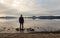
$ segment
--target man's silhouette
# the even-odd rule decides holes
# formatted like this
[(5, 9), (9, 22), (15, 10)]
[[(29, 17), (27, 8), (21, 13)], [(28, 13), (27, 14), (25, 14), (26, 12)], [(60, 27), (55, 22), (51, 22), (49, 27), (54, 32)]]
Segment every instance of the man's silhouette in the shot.
[(24, 17), (23, 19), (22, 13), (20, 17), (19, 17), (20, 29), (21, 30), (23, 31), (24, 29), (24, 25), (23, 27), (24, 21)]

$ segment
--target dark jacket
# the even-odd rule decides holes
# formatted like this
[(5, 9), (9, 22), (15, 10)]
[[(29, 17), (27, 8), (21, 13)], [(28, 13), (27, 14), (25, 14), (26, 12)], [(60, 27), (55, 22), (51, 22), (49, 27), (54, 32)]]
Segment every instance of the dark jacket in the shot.
[(24, 18), (23, 17), (19, 17), (19, 23), (24, 23)]

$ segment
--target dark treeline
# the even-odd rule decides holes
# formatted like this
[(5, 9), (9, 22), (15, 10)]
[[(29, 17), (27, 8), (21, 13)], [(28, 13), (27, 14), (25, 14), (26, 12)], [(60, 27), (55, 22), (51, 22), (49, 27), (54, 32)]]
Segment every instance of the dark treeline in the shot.
[(60, 16), (41, 16), (37, 18), (44, 19), (60, 19)]
[(41, 16), (35, 17), (37, 16), (31, 16), (33, 17), (28, 17), (26, 18), (30, 18), (37, 19), (35, 18), (42, 19), (60, 19), (60, 16)]

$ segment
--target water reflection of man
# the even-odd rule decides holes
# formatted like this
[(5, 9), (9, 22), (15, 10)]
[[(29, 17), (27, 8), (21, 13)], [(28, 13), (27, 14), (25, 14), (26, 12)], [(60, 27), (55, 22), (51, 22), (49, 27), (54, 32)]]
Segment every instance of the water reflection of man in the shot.
[(24, 19), (22, 13), (20, 17), (19, 17), (20, 29), (20, 30), (24, 30), (24, 25), (23, 27), (24, 21)]

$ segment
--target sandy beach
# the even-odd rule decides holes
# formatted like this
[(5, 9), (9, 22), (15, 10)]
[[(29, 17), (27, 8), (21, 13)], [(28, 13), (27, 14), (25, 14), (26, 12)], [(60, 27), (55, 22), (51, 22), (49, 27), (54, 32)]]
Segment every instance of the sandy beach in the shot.
[(35, 34), (37, 33), (32, 34), (30, 33), (31, 34), (27, 33), (28, 34), (24, 33), (0, 33), (0, 38), (60, 38), (60, 34), (55, 34), (51, 33), (45, 34), (47, 33), (41, 33), (37, 34), (39, 33)]

